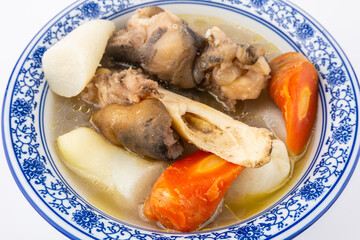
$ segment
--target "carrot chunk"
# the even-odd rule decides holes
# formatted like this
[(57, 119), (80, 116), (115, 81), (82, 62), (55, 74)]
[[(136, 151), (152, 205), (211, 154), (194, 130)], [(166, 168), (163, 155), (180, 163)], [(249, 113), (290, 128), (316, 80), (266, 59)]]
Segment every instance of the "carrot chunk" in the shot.
[(173, 229), (184, 232), (188, 232), (196, 230), (200, 225), (212, 216), (224, 195), (232, 183), (245, 167), (228, 162), (213, 154), (199, 150), (176, 162), (166, 169), (158, 179), (154, 186), (150, 197), (146, 200), (143, 211), (146, 217), (153, 221), (160, 221), (163, 225), (169, 229)]
[(279, 56), (270, 62), (271, 72), (271, 77), (269, 85), (269, 94), (276, 104), (282, 111), (286, 122), (287, 140), (286, 144), (293, 153), (298, 154), (304, 151), (306, 145), (310, 137), (316, 114), (318, 97), (318, 75), (315, 68), (304, 55), (296, 52), (289, 52)]

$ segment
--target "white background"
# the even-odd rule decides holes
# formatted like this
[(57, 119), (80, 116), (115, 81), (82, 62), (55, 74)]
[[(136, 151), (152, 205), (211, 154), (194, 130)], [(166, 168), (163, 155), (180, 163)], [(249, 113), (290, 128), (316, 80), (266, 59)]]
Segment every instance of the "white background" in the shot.
[[(8, 79), (17, 60), (26, 46), (35, 34), (53, 17), (72, 2), (72, 0), (51, 1), (47, 0), (19, 0), (17, 1), (3, 1), (1, 5), (0, 24), (1, 37), (0, 52), (0, 97), (2, 101)], [(0, 239), (35, 239), (39, 240), (46, 239), (67, 239), (59, 232), (44, 220), (29, 204), (18, 188), (10, 173), (1, 144), (0, 153)], [(323, 0), (292, 0), (299, 6), (319, 21), (337, 41), (347, 55), (357, 74), (360, 78), (360, 17), (358, 1), (350, 0), (337, 1)], [(357, 167), (348, 185), (342, 194), (331, 208), (314, 224), (298, 236), (297, 240), (308, 239), (356, 239), (359, 235), (360, 197), (360, 167)]]

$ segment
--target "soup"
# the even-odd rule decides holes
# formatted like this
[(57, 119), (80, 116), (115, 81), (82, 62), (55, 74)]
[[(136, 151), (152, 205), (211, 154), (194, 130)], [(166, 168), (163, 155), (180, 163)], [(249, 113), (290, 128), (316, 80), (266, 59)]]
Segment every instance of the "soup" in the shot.
[[(224, 103), (219, 100), (209, 93), (200, 89), (182, 90), (177, 89), (167, 86), (173, 91), (179, 94), (196, 100), (225, 113), (233, 118), (243, 122), (251, 126), (267, 128), (273, 132), (276, 138), (286, 141), (286, 134), (285, 123), (281, 112), (272, 101), (269, 96), (267, 88), (263, 90), (259, 98), (255, 100), (238, 101), (236, 107), (231, 111), (224, 110)], [(290, 186), (292, 186), (298, 177), (306, 161), (307, 157), (306, 153), (301, 156), (290, 156), (291, 162), (291, 175), (289, 179), (277, 189), (270, 193), (256, 194), (243, 196), (238, 199), (229, 201), (226, 194), (224, 198), (224, 205), (220, 214), (207, 225), (201, 229), (204, 229), (221, 227), (241, 221), (265, 209), (286, 193)], [(112, 216), (129, 223), (153, 229), (162, 229), (154, 223), (144, 220), (144, 216), (140, 212), (140, 207), (135, 209), (130, 209), (123, 205), (118, 199), (117, 192), (98, 186), (96, 182), (90, 182), (76, 175), (66, 167), (62, 161), (55, 159), (57, 166), (64, 177), (73, 188), (82, 196), (97, 207)], [(71, 98), (64, 98), (53, 94), (49, 96), (54, 97), (54, 102), (51, 115), (52, 117), (50, 125), (52, 133), (50, 142), (54, 143), (54, 148), (56, 148), (56, 139), (60, 136), (78, 127), (84, 126), (91, 127), (89, 121), (91, 116), (97, 109), (75, 97)], [(274, 44), (270, 43), (260, 35), (246, 28), (236, 24), (227, 22), (217, 18), (198, 15), (184, 15), (178, 15), (186, 21), (193, 30), (204, 35), (207, 29), (213, 26), (217, 26), (221, 29), (234, 41), (238, 43), (259, 44), (263, 45), (266, 50), (266, 56), (269, 61), (281, 53)], [(193, 146), (185, 144), (185, 152), (189, 153), (195, 150)], [(311, 141), (308, 147), (312, 147)]]

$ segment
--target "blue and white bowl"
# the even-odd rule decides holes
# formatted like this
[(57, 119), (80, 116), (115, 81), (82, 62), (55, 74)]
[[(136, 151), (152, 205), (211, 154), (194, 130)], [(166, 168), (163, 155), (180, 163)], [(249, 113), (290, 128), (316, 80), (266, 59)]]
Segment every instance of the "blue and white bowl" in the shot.
[[(313, 19), (297, 7), (287, 1), (273, 0), (171, 0), (148, 1), (142, 0), (81, 0), (68, 7), (48, 23), (34, 38), (23, 53), (14, 69), (8, 84), (3, 107), (2, 130), (5, 150), (10, 168), (19, 187), (27, 199), (42, 216), (60, 231), (70, 238), (85, 239), (224, 239), (232, 238), (243, 239), (282, 239), (295, 236), (312, 224), (327, 210), (341, 193), (355, 168), (359, 155), (360, 140), (356, 138), (359, 126), (359, 85), (354, 72), (348, 60), (333, 38)], [(314, 146), (309, 153), (309, 160), (296, 183), (276, 202), (261, 212), (239, 223), (223, 228), (186, 234), (147, 230), (113, 218), (95, 207), (73, 190), (62, 176), (54, 162), (56, 155), (48, 145), (50, 131), (48, 121), (49, 97), (49, 88), (44, 78), (41, 59), (46, 50), (82, 23), (97, 18), (115, 20), (118, 25), (124, 24), (127, 18), (135, 9), (155, 4), (177, 13), (203, 14), (219, 17), (229, 21), (238, 23), (261, 34), (271, 42), (275, 43), (282, 52), (295, 51), (303, 53), (316, 67), (319, 73), (319, 104), (314, 141)]]

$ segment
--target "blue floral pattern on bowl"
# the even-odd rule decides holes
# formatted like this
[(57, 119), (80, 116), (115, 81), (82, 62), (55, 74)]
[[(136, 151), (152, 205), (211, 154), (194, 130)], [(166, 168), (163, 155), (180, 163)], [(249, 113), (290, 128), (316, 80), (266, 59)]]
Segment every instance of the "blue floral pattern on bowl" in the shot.
[[(42, 203), (36, 208), (39, 212), (52, 211), (58, 219), (47, 219), (70, 237), (108, 239), (156, 239), (160, 240), (189, 239), (254, 239), (283, 238), (296, 235), (310, 224), (331, 205), (346, 184), (357, 161), (359, 149), (355, 148), (359, 109), (358, 103), (359, 89), (356, 77), (345, 56), (331, 37), (307, 15), (290, 3), (279, 0), (239, 0), (187, 1), (179, 2), (160, 0), (155, 4), (196, 4), (225, 9), (240, 14), (244, 12), (260, 23), (265, 22), (278, 31), (295, 46), (297, 50), (303, 52), (315, 66), (319, 72), (320, 82), (320, 96), (322, 104), (322, 131), (318, 148), (307, 171), (295, 186), (281, 199), (263, 212), (232, 226), (215, 230), (186, 234), (152, 231), (132, 226), (108, 216), (88, 203), (74, 192), (57, 172), (43, 144), (42, 125), (40, 116), (43, 110), (44, 96), (48, 90), (41, 67), (41, 59), (46, 50), (82, 23), (97, 18), (112, 19), (126, 12), (135, 10), (139, 6), (151, 6), (152, 2), (140, 0), (112, 0), (90, 1), (83, 0), (72, 5), (53, 20), (40, 32), (19, 61), (9, 82), (9, 90), (5, 96), (3, 116), (3, 131), (9, 165), (22, 190), (30, 201)], [(23, 185), (24, 181), (39, 198), (32, 199)], [(72, 230), (67, 231), (62, 225), (70, 226)], [(21, 174), (15, 173), (15, 169), (20, 169)]]

